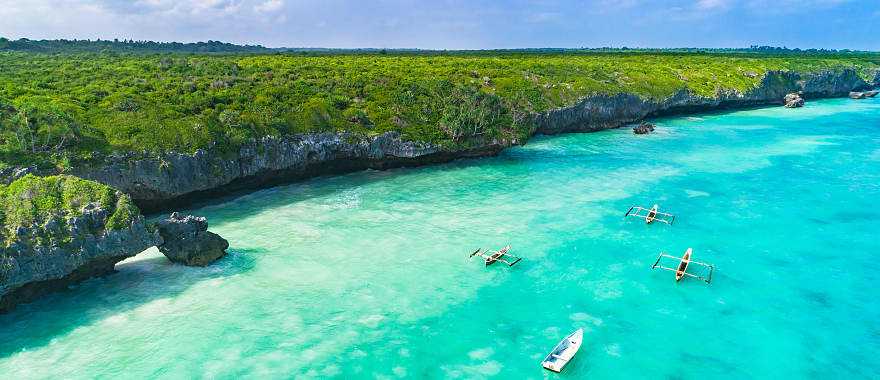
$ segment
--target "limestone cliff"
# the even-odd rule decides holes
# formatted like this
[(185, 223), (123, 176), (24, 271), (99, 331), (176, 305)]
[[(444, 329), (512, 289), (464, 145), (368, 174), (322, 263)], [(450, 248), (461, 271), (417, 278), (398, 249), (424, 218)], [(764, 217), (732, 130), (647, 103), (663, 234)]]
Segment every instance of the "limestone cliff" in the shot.
[(854, 89), (865, 88), (871, 86), (853, 70), (844, 70), (839, 72), (832, 71), (806, 74), (774, 71), (766, 73), (759, 85), (751, 90), (743, 92), (733, 90), (719, 89), (713, 97), (704, 97), (695, 95), (686, 90), (682, 90), (670, 97), (659, 101), (641, 98), (630, 94), (600, 95), (585, 98), (574, 106), (548, 111), (537, 116), (537, 133), (554, 134), (566, 132), (587, 132), (612, 128), (653, 116), (729, 108), (737, 108), (770, 104), (782, 104), (786, 94), (802, 91), (804, 98), (843, 97)]
[(161, 156), (137, 159), (129, 155), (113, 156), (103, 165), (96, 168), (80, 169), (77, 175), (113, 186), (131, 195), (141, 208), (147, 211), (167, 210), (180, 203), (186, 204), (190, 200), (219, 193), (274, 184), (319, 175), (341, 173), (371, 168), (380, 169), (447, 161), (460, 157), (489, 155), (499, 152), (503, 147), (502, 143), (493, 142), (474, 150), (448, 151), (428, 144), (405, 141), (396, 133), (391, 132), (369, 139), (365, 139), (345, 134), (324, 133), (292, 136), (281, 138), (267, 137), (248, 143), (231, 156), (200, 150), (193, 154), (166, 154)]
[(18, 304), (30, 301), (45, 293), (64, 289), (71, 284), (93, 277), (112, 273), (118, 262), (138, 254), (155, 245), (172, 261), (190, 265), (204, 266), (224, 255), (229, 244), (219, 236), (207, 231), (207, 222), (204, 218), (176, 215), (153, 226), (148, 224), (128, 196), (106, 185), (67, 175), (44, 177), (27, 175), (7, 185), (0, 185), (0, 313), (7, 311)]
[[(74, 174), (113, 186), (131, 195), (137, 204), (146, 211), (167, 210), (194, 200), (231, 191), (277, 184), (320, 175), (341, 173), (370, 168), (379, 169), (443, 162), (458, 158), (493, 155), (519, 141), (484, 141), (475, 148), (455, 149), (402, 140), (398, 133), (389, 133), (370, 138), (325, 133), (292, 136), (280, 138), (268, 137), (248, 143), (232, 154), (201, 150), (193, 154), (165, 154), (157, 157), (113, 156), (97, 167), (77, 169)], [(713, 97), (698, 96), (684, 89), (663, 100), (646, 99), (631, 94), (597, 95), (584, 98), (574, 105), (533, 115), (534, 133), (551, 134), (567, 132), (586, 132), (614, 128), (652, 116), (781, 103), (787, 93), (800, 92), (807, 98), (846, 96), (852, 90), (871, 86), (853, 70), (810, 73), (772, 71), (765, 74), (758, 86), (746, 92), (719, 89)]]
[[(109, 210), (93, 202), (85, 206), (81, 215), (63, 219), (52, 219), (43, 224), (17, 228), (13, 240), (8, 246), (0, 248), (0, 312), (7, 311), (17, 304), (30, 301), (46, 293), (66, 288), (69, 285), (91, 277), (101, 276), (114, 271), (115, 264), (161, 242), (159, 235), (147, 228), (142, 216), (135, 217), (123, 228), (111, 229), (106, 228), (110, 215)], [(53, 233), (66, 238), (54, 242), (45, 236)]]

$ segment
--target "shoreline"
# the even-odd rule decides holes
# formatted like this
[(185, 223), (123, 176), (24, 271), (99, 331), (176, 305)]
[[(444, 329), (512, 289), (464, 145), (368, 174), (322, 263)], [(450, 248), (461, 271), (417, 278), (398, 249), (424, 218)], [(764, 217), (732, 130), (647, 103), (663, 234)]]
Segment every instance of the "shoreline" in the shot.
[[(150, 212), (144, 211), (143, 215), (149, 220), (166, 215), (168, 210), (177, 210), (183, 212), (189, 212), (189, 210), (221, 204), (263, 190), (300, 183), (323, 178), (331, 178), (371, 170), (381, 171), (399, 169), (412, 169), (434, 165), (440, 165), (462, 160), (478, 161), (485, 158), (496, 157), (505, 151), (517, 145), (511, 145), (502, 148), (495, 152), (482, 155), (459, 156), (447, 160), (424, 163), (414, 163), (378, 168), (370, 167), (338, 172), (328, 172), (315, 175), (297, 178), (281, 178), (274, 181), (264, 182), (260, 186), (252, 187), (226, 187), (193, 194), (185, 196), (178, 200), (172, 201), (175, 206)], [(768, 103), (737, 107), (721, 107), (698, 111), (651, 115), (638, 121), (654, 122), (661, 119), (685, 117), (700, 117), (710, 115), (720, 115), (742, 111), (773, 108), (782, 103)], [(634, 122), (618, 126), (593, 131), (575, 132), (568, 132), (552, 134), (535, 133), (530, 137), (529, 142), (536, 138), (550, 138), (566, 134), (587, 133), (594, 133), (623, 128), (636, 124)], [(845, 95), (835, 97), (812, 98), (811, 101), (838, 99), (846, 99)]]
[[(115, 187), (128, 194), (145, 214), (151, 215), (206, 203), (212, 200), (323, 176), (344, 174), (368, 169), (383, 170), (406, 167), (417, 167), (467, 158), (493, 157), (509, 147), (528, 143), (514, 139), (479, 141), (474, 146), (462, 149), (447, 149), (431, 144), (404, 140), (399, 133), (387, 132), (378, 136), (366, 138), (344, 133), (323, 133), (264, 138), (247, 143), (231, 156), (200, 150), (192, 154), (171, 153), (149, 158), (136, 158), (130, 155), (113, 157), (98, 167), (76, 169), (72, 174)], [(531, 115), (533, 126), (528, 136), (592, 132), (616, 128), (650, 118), (684, 116), (711, 112), (781, 105), (786, 94), (801, 91), (807, 100), (847, 97), (850, 91), (876, 86), (863, 79), (852, 69), (813, 73), (767, 71), (758, 86), (744, 93), (719, 88), (715, 97), (700, 97), (684, 89), (663, 100), (644, 99), (632, 94), (601, 94), (585, 97), (573, 105)]]
[(855, 69), (829, 70), (815, 72), (766, 71), (757, 86), (744, 92), (719, 87), (713, 97), (698, 96), (685, 88), (663, 99), (644, 98), (628, 93), (606, 94), (601, 93), (583, 97), (572, 105), (530, 114), (527, 134), (520, 137), (478, 138), (461, 147), (451, 147), (416, 141), (405, 140), (399, 132), (388, 132), (371, 137), (345, 132), (311, 133), (249, 140), (234, 152), (222, 152), (218, 149), (210, 148), (189, 153), (118, 153), (105, 157), (96, 163), (84, 164), (62, 173), (54, 169), (47, 171), (31, 167), (20, 167), (5, 171), (2, 180), (8, 182), (29, 173), (40, 175), (68, 174), (108, 185), (128, 194), (144, 214), (151, 215), (178, 210), (217, 199), (322, 176), (343, 174), (369, 169), (379, 170), (430, 165), (466, 158), (493, 157), (508, 147), (526, 144), (532, 136), (592, 132), (620, 127), (652, 118), (684, 116), (780, 105), (787, 94), (799, 91), (806, 100), (847, 97), (850, 92), (876, 87), (880, 82), (880, 69), (869, 79), (863, 79)]
[[(75, 174), (80, 177), (115, 187), (132, 198), (146, 216), (153, 217), (164, 211), (212, 204), (259, 190), (322, 176), (345, 174), (369, 169), (382, 170), (451, 162), (458, 159), (496, 156), (508, 147), (526, 144), (528, 140), (491, 140), (467, 149), (449, 150), (433, 145), (403, 140), (399, 134), (390, 132), (367, 140), (358, 140), (352, 135), (330, 133), (292, 136), (277, 138), (267, 137), (250, 142), (240, 149), (236, 158), (199, 150), (194, 154), (168, 154), (155, 158), (135, 159), (131, 156), (121, 156), (96, 169)], [(795, 83), (811, 99), (847, 96), (850, 90), (871, 86), (852, 71), (818, 73), (802, 81), (782, 81), (774, 75), (795, 79), (802, 75), (794, 73), (768, 73), (758, 87), (747, 93), (721, 92), (717, 98), (697, 97), (684, 90), (662, 101), (646, 100), (630, 94), (598, 95), (583, 99), (575, 105), (535, 115), (529, 137), (579, 132), (594, 132), (616, 128), (650, 118), (684, 116), (778, 105)], [(5, 294), (6, 303), (0, 309), (8, 309), (13, 305), (35, 298), (41, 294), (95, 275), (91, 270), (85, 277), (76, 273), (60, 276), (61, 282), (42, 283), (31, 281), (23, 290)], [(808, 92), (810, 78), (819, 78), (821, 83), (832, 86)], [(143, 249), (134, 249), (124, 255), (131, 256), (138, 254)], [(102, 266), (101, 273), (112, 272), (113, 267)]]

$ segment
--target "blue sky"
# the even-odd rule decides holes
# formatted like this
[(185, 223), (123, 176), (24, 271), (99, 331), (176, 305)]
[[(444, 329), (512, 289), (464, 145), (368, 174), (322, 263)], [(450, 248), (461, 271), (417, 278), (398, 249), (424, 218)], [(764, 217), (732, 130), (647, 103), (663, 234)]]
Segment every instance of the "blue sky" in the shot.
[(394, 0), (0, 0), (0, 36), (15, 38), (143, 39), (165, 41), (196, 41), (208, 39), (280, 47), (353, 47), (463, 49), (542, 47), (745, 47), (753, 44), (778, 46), (880, 50), (880, 0), (495, 0), (446, 0), (424, 1)]

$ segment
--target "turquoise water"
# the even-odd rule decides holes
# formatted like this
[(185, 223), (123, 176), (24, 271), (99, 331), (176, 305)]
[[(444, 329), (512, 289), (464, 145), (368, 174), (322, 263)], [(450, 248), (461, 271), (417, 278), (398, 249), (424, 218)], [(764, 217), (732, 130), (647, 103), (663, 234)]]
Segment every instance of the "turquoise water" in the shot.
[[(254, 378), (651, 378), (700, 379), (789, 378), (877, 378), (880, 368), (880, 302), (877, 291), (880, 239), (875, 221), (880, 199), (880, 101), (829, 100), (810, 102), (804, 109), (773, 108), (660, 120), (657, 134), (636, 137), (627, 129), (541, 138), (490, 159), (460, 161), (427, 168), (364, 172), (265, 190), (194, 211), (209, 218), (212, 229), (232, 242), (231, 255), (207, 269), (176, 267), (151, 250), (118, 266), (119, 274), (93, 280), (0, 316), (0, 372), (7, 378), (198, 378), (221, 379)], [(675, 284), (672, 273), (649, 269), (659, 251), (679, 254), (693, 246), (695, 259), (717, 266), (711, 285), (690, 278)], [(561, 376), (544, 371), (538, 362), (563, 336), (579, 327), (586, 329), (584, 346)], [(512, 268), (497, 265), (488, 268), (465, 257), (477, 247), (499, 248), (509, 242), (524, 261)], [(621, 217), (632, 204), (655, 204), (678, 215), (674, 226), (649, 225)]]

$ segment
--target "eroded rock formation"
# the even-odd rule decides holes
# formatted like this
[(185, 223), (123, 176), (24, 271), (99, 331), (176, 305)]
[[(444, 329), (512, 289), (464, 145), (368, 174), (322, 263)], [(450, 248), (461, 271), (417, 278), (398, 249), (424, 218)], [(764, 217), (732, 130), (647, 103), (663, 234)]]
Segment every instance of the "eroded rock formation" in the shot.
[[(116, 263), (161, 243), (161, 237), (155, 232), (148, 229), (142, 216), (137, 216), (126, 228), (106, 229), (109, 212), (97, 204), (88, 204), (83, 209), (82, 215), (64, 220), (60, 219), (50, 219), (44, 224), (18, 228), (13, 241), (5, 248), (0, 247), (0, 312), (5, 312), (17, 304), (30, 301), (44, 294), (63, 289), (72, 284), (93, 277), (105, 275), (113, 272)], [(58, 240), (46, 238), (48, 236), (66, 236)]]
[(655, 125), (651, 123), (644, 122), (642, 123), (641, 123), (637, 126), (633, 128), (633, 133), (636, 134), (648, 134), (654, 131), (656, 126)]
[(553, 110), (537, 115), (537, 133), (552, 134), (571, 132), (588, 132), (617, 127), (653, 116), (697, 112), (715, 109), (736, 108), (770, 104), (780, 104), (786, 95), (794, 92), (799, 93), (808, 98), (839, 97), (845, 96), (851, 91), (869, 86), (867, 82), (859, 76), (855, 70), (848, 69), (839, 71), (826, 71), (815, 73), (801, 73), (785, 71), (771, 71), (766, 73), (757, 87), (745, 92), (726, 89), (718, 90), (714, 96), (708, 97), (696, 95), (686, 90), (682, 90), (667, 98), (659, 101), (641, 98), (632, 94), (598, 95), (587, 97), (574, 106)]
[(804, 107), (805, 101), (799, 93), (791, 93), (786, 95), (784, 99), (784, 106), (788, 108), (793, 108)]
[(157, 247), (167, 258), (173, 262), (190, 266), (206, 266), (224, 256), (229, 245), (228, 241), (218, 235), (207, 230), (207, 220), (203, 217), (197, 217), (189, 215), (185, 216), (175, 212), (168, 218), (159, 221), (156, 226), (164, 242)]

